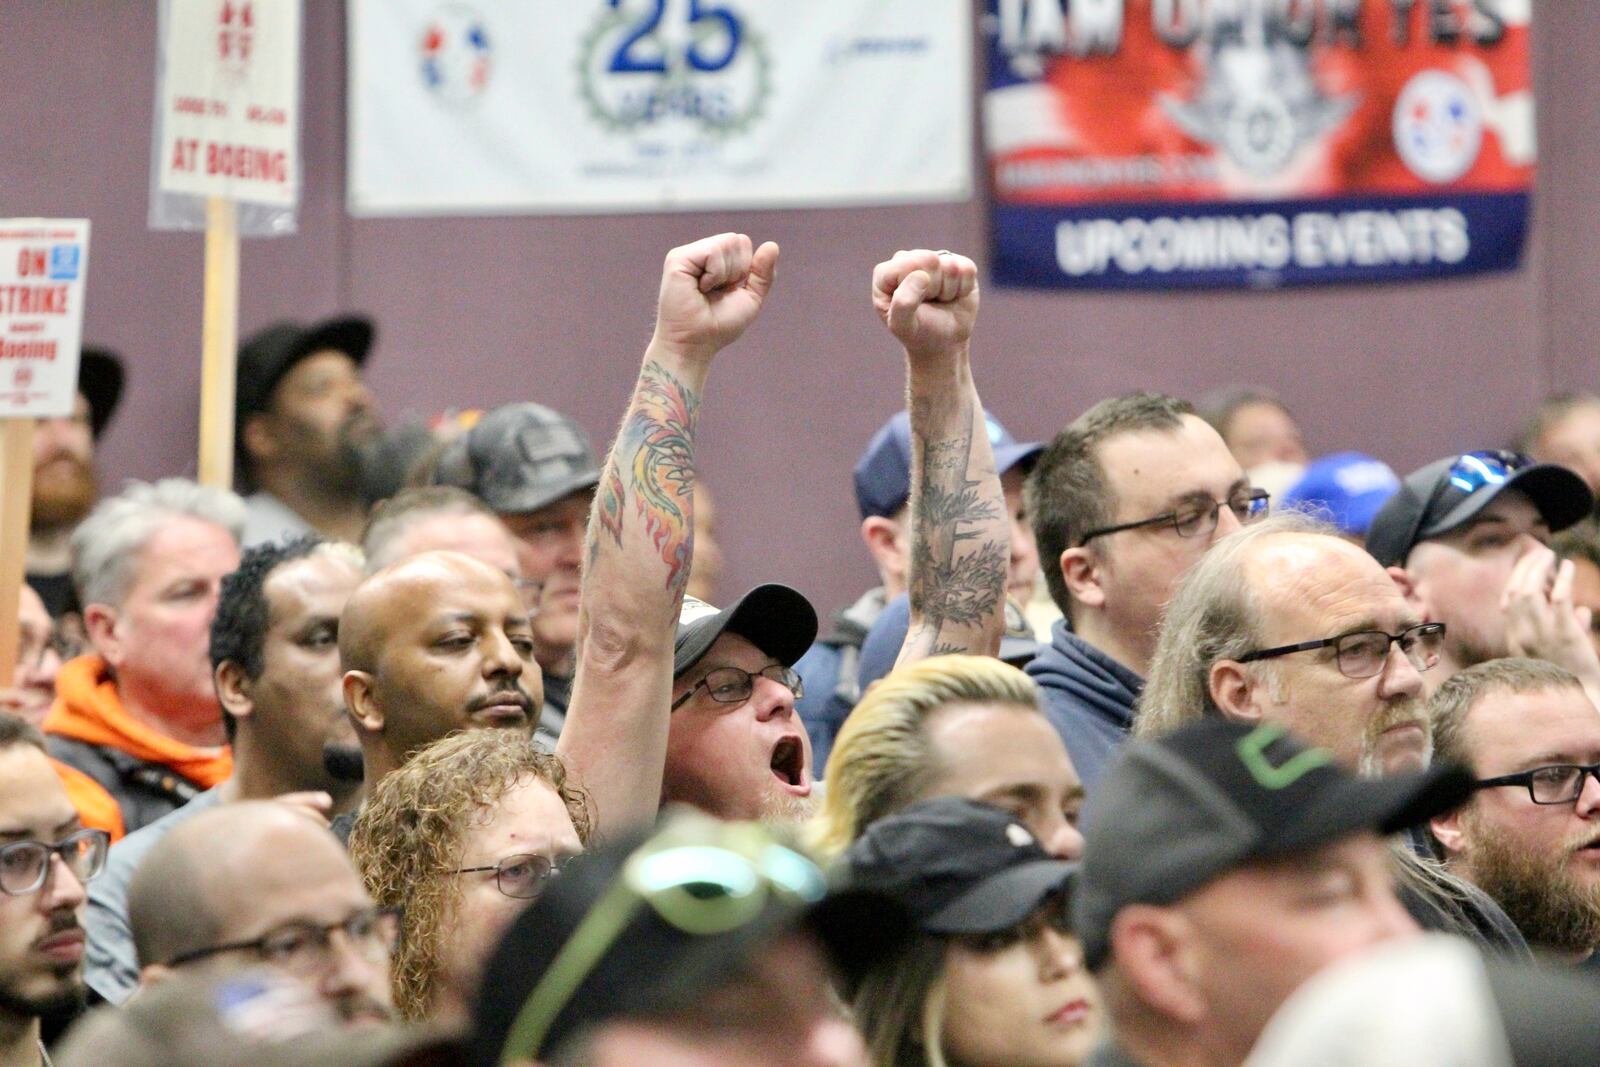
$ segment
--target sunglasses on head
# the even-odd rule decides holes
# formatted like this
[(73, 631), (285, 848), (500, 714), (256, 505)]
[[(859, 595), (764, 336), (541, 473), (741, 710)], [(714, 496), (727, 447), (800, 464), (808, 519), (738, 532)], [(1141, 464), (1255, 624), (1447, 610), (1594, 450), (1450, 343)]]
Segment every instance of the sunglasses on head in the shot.
[(645, 906), (678, 931), (693, 936), (717, 936), (737, 930), (757, 920), (775, 897), (799, 908), (822, 900), (828, 884), (820, 868), (807, 857), (783, 845), (755, 823), (668, 827), (633, 853), (564, 944), (513, 1020), (499, 1061), (504, 1066), (523, 1059), (536, 1059), (552, 1025), (582, 984)]

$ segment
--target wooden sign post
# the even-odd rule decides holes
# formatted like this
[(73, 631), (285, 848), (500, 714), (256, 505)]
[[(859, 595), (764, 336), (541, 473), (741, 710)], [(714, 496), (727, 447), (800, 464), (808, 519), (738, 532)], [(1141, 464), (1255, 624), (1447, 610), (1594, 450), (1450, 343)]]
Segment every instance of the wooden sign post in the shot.
[(237, 354), (237, 310), (239, 287), (239, 240), (236, 203), (221, 197), (207, 198), (202, 337), (202, 364), (198, 480), (205, 485), (231, 489), (234, 470), (234, 434)]
[(18, 610), (29, 536), (35, 419), (29, 417), (0, 419), (0, 688), (10, 688), (15, 679), (20, 637)]

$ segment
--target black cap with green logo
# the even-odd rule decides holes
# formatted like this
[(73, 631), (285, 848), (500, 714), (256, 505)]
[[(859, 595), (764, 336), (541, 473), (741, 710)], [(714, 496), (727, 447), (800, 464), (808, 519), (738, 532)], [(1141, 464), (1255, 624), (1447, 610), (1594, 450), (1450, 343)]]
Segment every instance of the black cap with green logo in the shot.
[(1276, 725), (1253, 726), (1209, 717), (1158, 739), (1130, 744), (1106, 773), (1092, 801), (1083, 862), (1073, 900), (1073, 920), (1090, 968), (1098, 968), (1108, 959), (1110, 926), (1117, 912), (1128, 904), (1171, 904), (1244, 863), (1308, 851), (1365, 829), (1390, 834), (1459, 806), (1472, 794), (1473, 777), (1454, 764), (1377, 780), (1357, 778), (1335, 766), (1331, 753), (1301, 744)]

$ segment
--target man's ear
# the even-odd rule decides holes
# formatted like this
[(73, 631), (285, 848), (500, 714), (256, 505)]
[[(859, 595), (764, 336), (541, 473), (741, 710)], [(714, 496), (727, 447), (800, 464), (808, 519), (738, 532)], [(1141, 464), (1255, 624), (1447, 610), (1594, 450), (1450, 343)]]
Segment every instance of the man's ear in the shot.
[(1433, 835), (1445, 852), (1447, 861), (1459, 858), (1467, 846), (1465, 830), (1462, 825), (1465, 805), (1446, 814), (1437, 816), (1430, 820), (1429, 827)]
[(1385, 569), (1397, 586), (1410, 607), (1421, 617), (1427, 618), (1425, 597), (1415, 576), (1405, 568), (1400, 566), (1390, 566)]
[(369, 733), (382, 733), (385, 723), (383, 712), (375, 697), (373, 676), (366, 671), (352, 670), (343, 675), (342, 691), (347, 711), (359, 729)]
[(1227, 719), (1255, 723), (1262, 719), (1263, 710), (1260, 705), (1260, 686), (1247, 669), (1246, 665), (1230, 659), (1224, 659), (1212, 664), (1208, 676), (1208, 689), (1212, 701)]
[(1102, 608), (1107, 600), (1101, 581), (1099, 561), (1093, 549), (1088, 546), (1066, 548), (1058, 559), (1058, 566), (1067, 589), (1074, 600), (1092, 608)]
[(1165, 1015), (1191, 1025), (1200, 1022), (1206, 1014), (1206, 1005), (1186, 935), (1188, 919), (1174, 909), (1136, 903), (1122, 908), (1114, 918), (1110, 933), (1111, 952), (1121, 978), (1131, 985), (1138, 998)]
[(242, 667), (228, 659), (215, 668), (213, 676), (215, 690), (222, 708), (236, 719), (245, 719), (253, 713), (253, 701), (250, 694), (250, 682)]
[(870, 516), (862, 520), (860, 530), (861, 536), (880, 573), (894, 578), (902, 585), (907, 581), (908, 556), (901, 524), (894, 519), (877, 516)]
[(262, 412), (256, 412), (246, 417), (240, 432), (240, 442), (247, 456), (254, 460), (269, 461), (275, 457), (278, 451), (278, 443), (271, 431), (267, 415)]
[(119, 616), (116, 609), (102, 603), (91, 603), (84, 608), (82, 617), (85, 631), (91, 646), (115, 668), (124, 660), (124, 649), (118, 626)]

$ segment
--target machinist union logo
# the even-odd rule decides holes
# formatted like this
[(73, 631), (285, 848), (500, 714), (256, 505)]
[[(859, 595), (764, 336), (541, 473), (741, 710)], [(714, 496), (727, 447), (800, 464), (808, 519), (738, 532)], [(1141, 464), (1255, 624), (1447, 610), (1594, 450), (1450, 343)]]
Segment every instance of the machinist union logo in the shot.
[(1398, 154), (1409, 169), (1423, 180), (1438, 184), (1451, 182), (1463, 176), (1476, 162), (1482, 143), (1482, 121), (1478, 104), (1467, 84), (1453, 74), (1440, 70), (1426, 70), (1412, 77), (1403, 88), (1396, 102), (1393, 118), (1393, 135)]
[(224, 0), (218, 11), (216, 40), (218, 68), (224, 76), (234, 81), (242, 81), (248, 74), (250, 60), (254, 49), (256, 26), (252, 0), (243, 0), (237, 3), (232, 0)]
[(761, 115), (770, 97), (772, 65), (764, 39), (731, 4), (668, 4), (667, 0), (611, 0), (581, 43), (578, 63), (579, 93), (594, 121), (612, 132), (634, 132), (671, 123), (686, 123), (706, 134), (720, 137), (746, 132)]
[(448, 4), (437, 10), (424, 26), (419, 43), (422, 79), (428, 89), (448, 105), (464, 105), (480, 97), (488, 85), (492, 67), (492, 47), (485, 21), (475, 10), (460, 4)]

